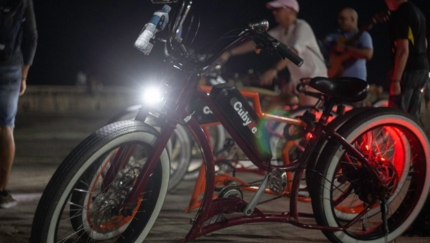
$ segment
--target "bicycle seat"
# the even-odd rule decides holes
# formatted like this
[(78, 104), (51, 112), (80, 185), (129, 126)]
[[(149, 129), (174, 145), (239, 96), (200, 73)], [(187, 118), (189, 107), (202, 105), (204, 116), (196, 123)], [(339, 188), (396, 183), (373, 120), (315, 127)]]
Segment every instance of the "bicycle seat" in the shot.
[(361, 79), (357, 78), (350, 77), (330, 78), (320, 77), (316, 77), (311, 79), (308, 85), (313, 88), (324, 94), (343, 102), (358, 102), (363, 100), (367, 97), (368, 93), (369, 86), (367, 82)]

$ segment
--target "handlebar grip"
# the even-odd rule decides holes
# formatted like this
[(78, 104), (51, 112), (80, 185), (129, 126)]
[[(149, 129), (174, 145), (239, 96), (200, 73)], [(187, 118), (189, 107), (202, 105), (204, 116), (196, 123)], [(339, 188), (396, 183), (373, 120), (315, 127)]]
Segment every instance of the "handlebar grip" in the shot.
[(279, 43), (276, 47), (276, 49), (281, 56), (288, 59), (296, 65), (296, 66), (301, 67), (304, 62), (304, 60), (292, 51), (284, 44), (280, 42)]

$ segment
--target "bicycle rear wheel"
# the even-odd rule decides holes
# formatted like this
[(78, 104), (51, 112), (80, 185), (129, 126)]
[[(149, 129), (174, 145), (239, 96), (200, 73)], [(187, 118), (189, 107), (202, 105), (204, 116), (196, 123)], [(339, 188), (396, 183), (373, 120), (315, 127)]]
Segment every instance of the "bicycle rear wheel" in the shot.
[(123, 205), (124, 200), (133, 188), (140, 173), (148, 157), (152, 152), (158, 131), (148, 125), (137, 121), (125, 121), (111, 124), (99, 130), (90, 136), (74, 149), (56, 171), (45, 190), (37, 208), (32, 229), (31, 242), (93, 242), (97, 241), (110, 242), (142, 242), (145, 238), (157, 218), (163, 204), (167, 191), (169, 179), (169, 161), (168, 154), (165, 149), (151, 175), (145, 191), (141, 193), (138, 200), (128, 205)]
[[(343, 146), (336, 141), (332, 141), (325, 146), (316, 168), (321, 176), (314, 178), (315, 187), (312, 194), (312, 206), (318, 224), (337, 227), (346, 225), (363, 213), (361, 217), (346, 230), (336, 232), (322, 231), (333, 242), (382, 242), (391, 241), (403, 233), (416, 217), (421, 209), (427, 197), (430, 184), (430, 147), (428, 139), (424, 132), (415, 120), (408, 115), (396, 109), (384, 108), (376, 108), (365, 111), (353, 120), (347, 122), (337, 131), (367, 159), (383, 181), (383, 187), (377, 187), (378, 183), (372, 179), (368, 170), (352, 154), (348, 154)], [(386, 199), (388, 235), (386, 240), (380, 201)]]

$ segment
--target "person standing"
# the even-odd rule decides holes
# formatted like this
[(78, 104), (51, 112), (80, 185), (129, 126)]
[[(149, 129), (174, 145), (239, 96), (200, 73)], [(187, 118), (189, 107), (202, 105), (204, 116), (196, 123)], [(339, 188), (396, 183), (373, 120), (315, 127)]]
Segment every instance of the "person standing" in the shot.
[[(277, 62), (275, 66), (264, 73), (261, 80), (261, 85), (271, 85), (274, 79), (279, 72), (287, 68), (290, 73), (290, 84), (287, 92), (291, 92), (299, 82), (301, 78), (323, 77), (327, 77), (327, 70), (323, 56), (318, 45), (313, 31), (309, 24), (304, 20), (296, 18), (299, 12), (299, 3), (295, 0), (275, 0), (266, 4), (266, 7), (272, 11), (276, 21), (279, 25), (267, 32), (272, 36), (289, 47), (304, 60), (304, 64), (300, 68), (287, 59)], [(234, 48), (223, 54), (221, 58), (224, 62), (232, 56), (248, 53), (255, 50), (255, 44), (251, 41)], [(310, 105), (315, 105), (316, 99), (299, 93), (299, 104), (303, 106)]]
[(397, 107), (409, 113), (420, 120), (420, 112), (423, 93), (420, 91), (424, 88), (426, 80), (429, 74), (429, 64), (427, 60), (427, 40), (425, 36), (426, 32), (426, 22), (425, 17), (421, 10), (412, 3), (406, 0), (385, 0), (389, 10), (393, 12), (390, 21), (390, 37), (392, 42), (393, 64), (393, 70), (390, 79), (390, 89), (389, 106), (393, 107)]
[(17, 203), (13, 198), (7, 188), (10, 173), (15, 153), (15, 146), (13, 134), (15, 118), (17, 111), (19, 96), (24, 94), (26, 87), (26, 82), (29, 69), (33, 61), (37, 44), (37, 31), (32, 0), (0, 0), (0, 208), (9, 208), (15, 206)]
[(358, 27), (358, 14), (353, 8), (344, 8), (339, 13), (338, 18), (339, 30), (326, 36), (324, 42), (326, 47), (330, 53), (332, 63), (332, 67), (329, 68), (328, 73), (329, 77), (352, 77), (359, 78), (363, 80), (367, 80), (367, 73), (366, 62), (372, 58), (373, 54), (373, 48), (372, 39), (370, 35), (367, 31), (359, 32)]

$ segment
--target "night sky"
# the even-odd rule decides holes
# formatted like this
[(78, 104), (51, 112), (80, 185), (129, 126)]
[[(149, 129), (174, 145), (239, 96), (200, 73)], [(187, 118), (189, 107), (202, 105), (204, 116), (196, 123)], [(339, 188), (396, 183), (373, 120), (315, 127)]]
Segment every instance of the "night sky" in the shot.
[[(163, 46), (159, 43), (149, 57), (145, 56), (132, 46), (143, 26), (161, 5), (154, 5), (148, 0), (33, 0), (35, 9), (39, 35), (39, 44), (33, 66), (30, 71), (28, 84), (57, 85), (73, 85), (76, 79), (76, 75), (79, 70), (84, 70), (95, 75), (106, 85), (123, 85), (132, 86), (143, 82), (162, 66)], [(258, 18), (268, 19), (272, 27), (276, 25), (271, 12), (264, 7), (267, 1), (245, 0), (196, 0), (194, 16), (200, 16), (201, 26), (194, 43), (196, 47), (216, 39), (229, 30), (245, 27), (250, 20)], [(383, 0), (299, 0), (300, 8), (299, 18), (306, 20), (312, 27), (317, 37), (322, 39), (325, 35), (337, 29), (337, 13), (344, 7), (353, 7), (359, 13), (359, 26), (363, 25), (368, 22), (373, 15), (387, 8)], [(390, 63), (388, 32), (388, 23), (376, 25), (370, 32), (374, 45), (374, 59), (368, 63), (368, 83), (384, 84)], [(267, 55), (257, 55), (252, 53), (241, 57), (232, 58), (228, 63), (227, 71), (242, 73), (251, 68), (256, 70), (263, 71), (268, 67), (272, 66), (275, 60)], [(430, 26), (430, 0), (412, 0), (426, 15), (428, 29)]]

